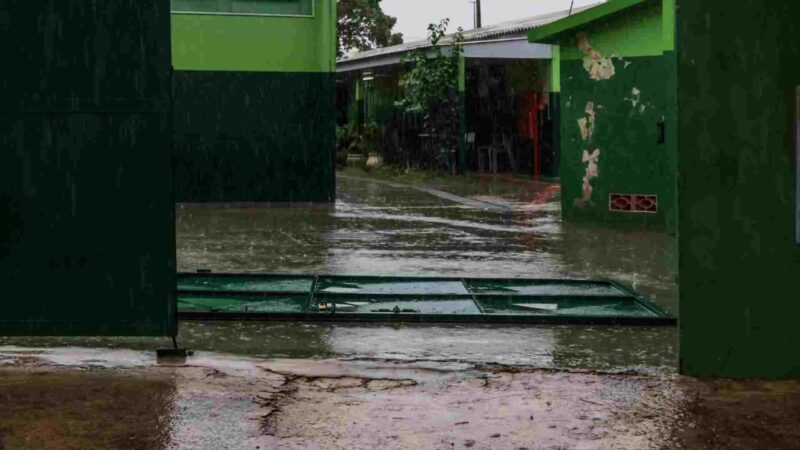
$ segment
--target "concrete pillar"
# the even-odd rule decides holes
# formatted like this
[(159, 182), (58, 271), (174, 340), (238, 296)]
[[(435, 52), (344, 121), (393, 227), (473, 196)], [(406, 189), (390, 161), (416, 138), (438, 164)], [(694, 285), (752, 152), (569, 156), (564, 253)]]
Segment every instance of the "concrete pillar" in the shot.
[(796, 61), (800, 59), (800, 30), (796, 26), (800, 3), (774, 0), (749, 0), (738, 9), (714, 0), (678, 0), (678, 82), (679, 208), (678, 212), (680, 309), (680, 369), (683, 374), (702, 377), (744, 377), (777, 378), (800, 377), (800, 246), (796, 240), (797, 176), (797, 109), (795, 92), (800, 83)]
[(177, 334), (175, 287), (175, 232), (172, 172), (170, 4), (161, 0), (40, 0), (36, 1), (10, 0), (0, 2), (0, 52), (3, 56), (3, 80), (0, 84), (0, 243), (0, 335), (80, 335), (165, 336)]
[(467, 172), (468, 166), (468, 148), (466, 139), (467, 129), (466, 91), (466, 59), (462, 55), (459, 60), (458, 83), (458, 90), (459, 128), (460, 132), (459, 136), (458, 169), (458, 174), (463, 175)]

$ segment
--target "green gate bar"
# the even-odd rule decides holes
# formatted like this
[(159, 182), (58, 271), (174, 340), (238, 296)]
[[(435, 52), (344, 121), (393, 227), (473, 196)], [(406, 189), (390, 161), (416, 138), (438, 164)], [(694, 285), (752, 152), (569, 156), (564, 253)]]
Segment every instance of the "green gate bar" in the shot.
[(312, 275), (189, 274), (181, 274), (178, 281), (179, 317), (186, 320), (288, 320), (333, 321), (533, 323), (649, 325), (675, 326), (675, 319), (631, 290), (617, 283), (606, 281), (457, 278), (421, 278)]

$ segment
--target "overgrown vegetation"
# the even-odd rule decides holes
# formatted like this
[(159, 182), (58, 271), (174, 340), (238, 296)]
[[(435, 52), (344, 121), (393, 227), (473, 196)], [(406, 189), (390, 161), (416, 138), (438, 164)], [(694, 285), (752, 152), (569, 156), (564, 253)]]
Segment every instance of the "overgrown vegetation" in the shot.
[(408, 113), (423, 114), (423, 135), (428, 137), (423, 143), (425, 156), (435, 166), (454, 170), (454, 155), (460, 140), (460, 121), (458, 91), (459, 75), (464, 37), (461, 27), (451, 36), (446, 35), (449, 19), (444, 19), (437, 24), (429, 24), (428, 29), (428, 37), (431, 47), (416, 50), (405, 57), (403, 62), (411, 68), (401, 78), (402, 96), (397, 104)]
[(460, 27), (452, 37), (447, 38), (449, 45), (443, 48), (447, 28), (449, 24), (449, 19), (444, 19), (438, 24), (429, 24), (428, 29), (428, 37), (431, 47), (415, 50), (404, 57), (403, 62), (412, 68), (401, 77), (401, 84), (404, 90), (403, 95), (398, 104), (408, 111), (424, 111), (441, 103), (455, 99), (458, 91), (458, 83), (460, 59), (463, 52), (463, 31)]
[[(460, 141), (460, 105), (458, 93), (464, 38), (462, 29), (451, 35), (446, 35), (450, 19), (444, 19), (438, 23), (428, 25), (428, 38), (430, 45), (409, 53), (401, 61), (407, 70), (400, 78), (399, 87), (400, 92), (395, 121), (386, 128), (379, 126), (373, 121), (360, 126), (352, 123), (337, 129), (337, 161), (341, 166), (347, 159), (347, 155), (377, 153), (408, 170), (413, 165), (423, 169), (446, 170), (454, 174), (456, 156)], [(346, 34), (340, 25), (340, 41)], [(358, 42), (347, 44), (340, 42), (341, 45), (363, 45)], [(343, 5), (345, 0), (340, 0), (339, 6)]]
[(365, 154), (378, 152), (383, 134), (383, 128), (374, 121), (370, 121), (360, 127), (352, 123), (337, 127), (336, 133), (337, 147), (337, 151), (342, 151), (355, 154)]

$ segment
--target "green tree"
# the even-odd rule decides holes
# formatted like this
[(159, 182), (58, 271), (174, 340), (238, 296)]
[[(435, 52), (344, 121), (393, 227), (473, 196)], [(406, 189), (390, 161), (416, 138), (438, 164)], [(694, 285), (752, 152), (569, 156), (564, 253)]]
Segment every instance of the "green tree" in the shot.
[(337, 56), (341, 56), (350, 51), (356, 50), (361, 51), (382, 47), (400, 44), (404, 41), (401, 33), (394, 33), (393, 28), (397, 22), (396, 18), (383, 13), (380, 4), (381, 0), (337, 0), (338, 28), (338, 39)]
[(425, 110), (439, 103), (451, 100), (457, 94), (460, 58), (463, 53), (463, 31), (460, 27), (455, 34), (449, 37), (445, 35), (450, 19), (444, 19), (438, 24), (429, 24), (428, 29), (428, 37), (431, 47), (415, 50), (405, 57), (403, 63), (409, 65), (411, 69), (402, 76), (401, 83), (404, 89), (399, 105), (410, 111), (420, 111)]
[(462, 28), (450, 36), (445, 35), (450, 19), (443, 19), (440, 23), (428, 25), (428, 37), (431, 47), (417, 50), (404, 57), (403, 62), (409, 69), (401, 78), (403, 93), (397, 105), (414, 114), (420, 114), (423, 120), (422, 127), (429, 139), (423, 149), (423, 158), (428, 159), (420, 163), (442, 167), (446, 166), (452, 172), (455, 167), (453, 157), (459, 144), (460, 124), (458, 89), (459, 74), (464, 38)]

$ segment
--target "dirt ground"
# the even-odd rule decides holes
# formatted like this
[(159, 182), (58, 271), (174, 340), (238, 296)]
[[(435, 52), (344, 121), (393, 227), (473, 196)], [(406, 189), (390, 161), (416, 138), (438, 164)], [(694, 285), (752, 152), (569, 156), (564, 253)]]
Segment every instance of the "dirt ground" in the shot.
[(162, 448), (169, 441), (170, 411), (174, 388), (170, 380), (143, 374), (131, 375), (109, 372), (97, 373), (73, 371), (2, 371), (0, 375), (0, 449), (69, 449)]
[(707, 382), (684, 380), (692, 395), (692, 399), (673, 433), (677, 446), (684, 448), (723, 449), (752, 449), (756, 448), (773, 449), (800, 449), (800, 382), (767, 382), (751, 380), (738, 381), (722, 380)]
[(109, 351), (66, 360), (61, 356), (43, 351), (18, 351), (0, 356), (0, 448), (47, 448), (370, 449), (521, 449), (800, 448), (800, 382), (715, 381), (701, 382), (676, 376), (564, 372), (459, 363), (399, 362), (372, 360), (257, 360), (202, 353), (184, 362), (157, 363), (142, 357), (140, 364), (115, 365), (126, 356)]

